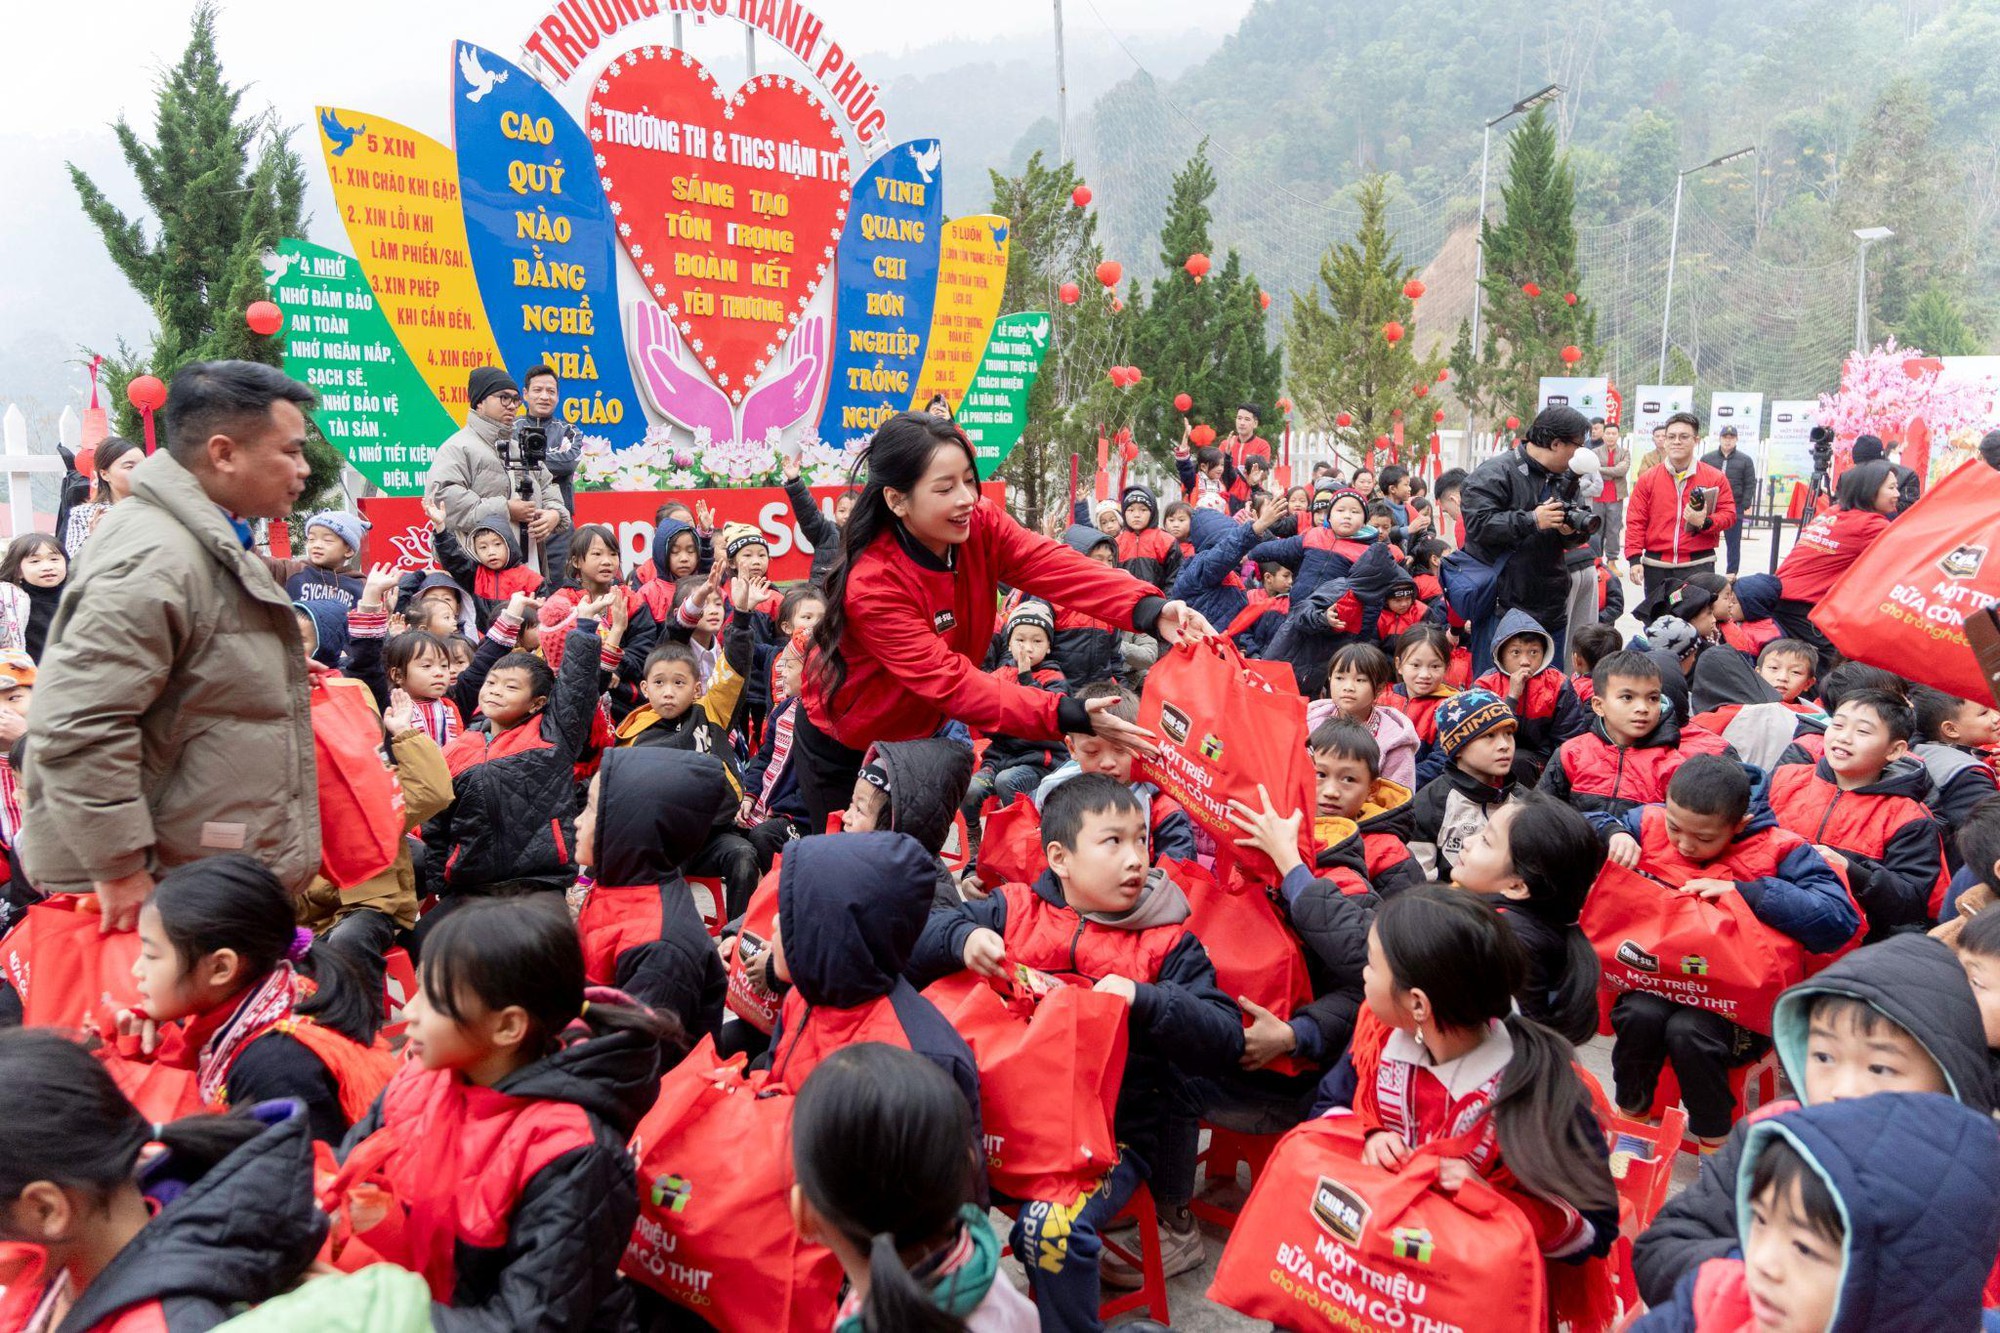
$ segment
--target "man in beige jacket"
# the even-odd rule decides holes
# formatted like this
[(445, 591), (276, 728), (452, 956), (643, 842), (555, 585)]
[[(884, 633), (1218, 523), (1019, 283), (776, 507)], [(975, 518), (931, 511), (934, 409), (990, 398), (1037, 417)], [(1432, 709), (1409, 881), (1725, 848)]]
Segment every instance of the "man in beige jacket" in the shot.
[(312, 390), (264, 364), (225, 361), (189, 364), (174, 375), (165, 407), (166, 446), (132, 472), (131, 497), (108, 512), (79, 561), (49, 631), (25, 745), (22, 859), (29, 879), (46, 892), (95, 890), (109, 928), (132, 926), (158, 872), (215, 853), (241, 850), (261, 860), (295, 892), (304, 891), (320, 864), (321, 846), (307, 665), (291, 600), (263, 557), (251, 551), (251, 521), (286, 517), (307, 479), (305, 408), (313, 402)]
[(471, 549), (474, 529), (483, 521), (498, 519), (510, 523), (529, 566), (559, 580), (571, 522), (558, 485), (545, 465), (527, 468), (518, 457), (511, 469), (500, 448), (510, 438), (521, 402), (520, 391), (502, 368), (488, 366), (475, 368), (468, 378), (468, 413), (465, 425), (437, 449), (424, 483), (424, 500), (441, 508), (460, 543)]

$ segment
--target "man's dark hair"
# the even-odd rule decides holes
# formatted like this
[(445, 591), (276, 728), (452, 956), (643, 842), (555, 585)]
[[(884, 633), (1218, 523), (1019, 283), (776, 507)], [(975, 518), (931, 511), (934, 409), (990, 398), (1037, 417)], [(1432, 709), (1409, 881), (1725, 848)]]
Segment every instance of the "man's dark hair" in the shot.
[(1716, 816), (1731, 822), (1740, 821), (1748, 813), (1751, 796), (1750, 781), (1739, 760), (1716, 754), (1699, 754), (1688, 758), (1675, 773), (1668, 786), (1667, 800), (1694, 814)]
[(1041, 819), (1041, 838), (1044, 845), (1056, 843), (1072, 850), (1076, 848), (1087, 817), (1093, 814), (1136, 814), (1144, 818), (1147, 809), (1128, 786), (1105, 774), (1092, 773), (1077, 776), (1058, 785), (1043, 804)]
[(1677, 424), (1685, 424), (1689, 426), (1699, 435), (1702, 429), (1699, 417), (1693, 411), (1683, 411), (1672, 414), (1661, 423), (1661, 429)]
[(1602, 427), (1607, 424), (1606, 420), (1603, 416), (1589, 418), (1589, 425), (1593, 427)]
[(1441, 474), (1437, 480), (1434, 490), (1435, 497), (1440, 501), (1448, 495), (1461, 490), (1468, 474), (1466, 469), (1454, 467)]
[(544, 376), (554, 379), (560, 384), (560, 380), (554, 368), (546, 363), (538, 363), (528, 369), (522, 380), (522, 385), (524, 390), (537, 378)]
[(1581, 412), (1564, 405), (1552, 405), (1542, 409), (1536, 416), (1525, 434), (1525, 443), (1539, 447), (1552, 448), (1561, 443), (1581, 443), (1588, 435), (1588, 422)]
[(176, 461), (189, 466), (200, 456), (208, 440), (218, 434), (236, 436), (269, 419), (271, 408), (278, 401), (291, 401), (307, 412), (316, 399), (312, 389), (265, 364), (236, 360), (189, 363), (176, 372), (171, 381), (164, 410), (167, 447)]
[(1253, 417), (1257, 418), (1260, 425), (1263, 414), (1263, 409), (1254, 403), (1245, 402), (1238, 405), (1237, 412), (1249, 412)]

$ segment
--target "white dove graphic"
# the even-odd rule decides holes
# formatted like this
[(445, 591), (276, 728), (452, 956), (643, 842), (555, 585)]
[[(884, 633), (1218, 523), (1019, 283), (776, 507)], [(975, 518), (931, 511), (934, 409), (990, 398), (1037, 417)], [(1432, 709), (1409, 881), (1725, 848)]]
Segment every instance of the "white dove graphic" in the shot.
[(475, 48), (462, 44), (459, 54), (460, 72), (470, 86), (465, 98), (470, 102), (477, 103), (499, 83), (504, 83), (509, 77), (508, 72), (492, 73), (484, 69), (480, 62)]
[(908, 151), (925, 183), (930, 183), (941, 159), (941, 143), (933, 139), (928, 149), (921, 151), (913, 145)]
[(299, 256), (293, 255), (285, 255), (275, 251), (269, 251), (262, 256), (262, 263), (267, 287), (275, 287), (287, 274)]

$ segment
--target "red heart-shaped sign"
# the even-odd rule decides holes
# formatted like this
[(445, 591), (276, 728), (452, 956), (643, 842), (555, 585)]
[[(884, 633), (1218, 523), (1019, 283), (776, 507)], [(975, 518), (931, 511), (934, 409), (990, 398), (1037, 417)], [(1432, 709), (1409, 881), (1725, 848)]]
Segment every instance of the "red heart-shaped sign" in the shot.
[(619, 235), (655, 303), (665, 310), (715, 383), (738, 401), (776, 356), (832, 266), (849, 201), (849, 165), (833, 115), (799, 82), (783, 75), (761, 74), (729, 94), (693, 56), (665, 46), (629, 50), (608, 65), (596, 82), (586, 122)]

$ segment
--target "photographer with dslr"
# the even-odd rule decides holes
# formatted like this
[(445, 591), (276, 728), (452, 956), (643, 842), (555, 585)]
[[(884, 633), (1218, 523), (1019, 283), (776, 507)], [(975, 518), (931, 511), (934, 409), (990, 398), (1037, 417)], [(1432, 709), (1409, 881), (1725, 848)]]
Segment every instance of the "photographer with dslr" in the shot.
[(519, 388), (501, 367), (487, 366), (474, 369), (468, 379), (468, 412), (465, 426), (439, 446), (424, 482), (425, 501), (440, 506), (455, 534), (470, 550), (474, 528), (483, 520), (504, 519), (515, 529), (528, 564), (546, 576), (549, 572), (546, 553), (552, 542), (568, 532), (570, 524), (557, 484), (546, 466), (547, 432), (531, 419), (517, 416), (522, 401)]
[(1579, 494), (1579, 478), (1570, 471), (1570, 462), (1587, 437), (1589, 422), (1580, 412), (1566, 406), (1550, 406), (1537, 415), (1518, 446), (1483, 462), (1464, 479), (1459, 508), (1466, 533), (1466, 556), (1497, 571), (1493, 608), (1473, 624), (1474, 670), (1490, 667), (1492, 635), (1501, 615), (1515, 607), (1529, 613), (1556, 641), (1555, 662), (1564, 662), (1570, 579), (1566, 571), (1566, 550), (1584, 544), (1601, 522)]
[(1670, 589), (1694, 574), (1714, 572), (1715, 555), (1722, 533), (1737, 523), (1737, 503), (1727, 476), (1695, 456), (1701, 433), (1700, 420), (1690, 411), (1672, 414), (1664, 423), (1663, 460), (1636, 480), (1628, 504), (1624, 551), (1627, 562), (1643, 563), (1644, 607), (1652, 608)]

